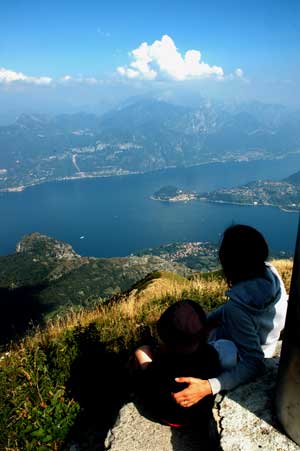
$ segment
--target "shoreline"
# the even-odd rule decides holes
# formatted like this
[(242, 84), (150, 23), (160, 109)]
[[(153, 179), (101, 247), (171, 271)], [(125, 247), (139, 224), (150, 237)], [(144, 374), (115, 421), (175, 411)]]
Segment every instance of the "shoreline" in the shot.
[(234, 202), (213, 200), (202, 198), (200, 198), (196, 200), (198, 200), (204, 202), (206, 202), (227, 205), (232, 205), (252, 207), (271, 207), (279, 209), (284, 212), (289, 213), (299, 213), (300, 209), (296, 210), (288, 209), (285, 207), (279, 205), (273, 204), (256, 204), (256, 205), (252, 203), (244, 203)]
[(185, 202), (190, 202), (196, 200), (200, 200), (195, 197), (191, 199), (179, 199), (175, 198), (165, 199), (159, 198), (152, 196), (150, 196), (150, 199), (155, 201), (162, 202), (177, 203), (182, 202), (187, 203)]
[[(77, 173), (78, 175), (69, 176), (37, 181), (23, 185), (19, 185), (6, 188), (0, 188), (0, 193), (3, 192), (13, 193), (14, 192), (23, 192), (28, 188), (40, 185), (46, 183), (59, 182), (67, 180), (78, 180), (92, 178), (102, 178), (119, 176), (134, 175), (141, 175), (149, 173), (171, 169), (185, 169), (202, 166), (209, 165), (222, 165), (228, 163), (249, 163), (257, 161), (261, 161), (280, 160), (286, 158), (290, 155), (294, 155), (291, 153), (284, 156), (282, 156), (275, 158), (268, 157), (259, 159), (250, 159), (245, 161), (237, 159), (232, 159), (215, 161), (214, 159), (200, 163), (192, 165), (180, 166), (176, 166), (172, 165), (147, 171), (125, 171), (125, 169), (123, 173), (102, 174), (98, 174), (91, 172), (85, 172)], [(119, 171), (123, 171), (120, 168)]]
[[(28, 188), (31, 188), (42, 184), (76, 180), (81, 180), (97, 178), (104, 178), (137, 175), (142, 175), (170, 169), (180, 169), (180, 167), (173, 166), (169, 166), (149, 171), (127, 171), (119, 169), (117, 172), (111, 173), (83, 172), (79, 172), (74, 175), (46, 180), (41, 180), (24, 185), (15, 186), (6, 188), (1, 188), (0, 193), (19, 193), (24, 191)], [(273, 204), (259, 204), (235, 202), (217, 200), (213, 200), (206, 198), (196, 197), (200, 195), (194, 194), (195, 197), (191, 199), (187, 198), (183, 199), (172, 198), (168, 199), (155, 198), (153, 194), (150, 199), (154, 201), (169, 203), (189, 202), (196, 201), (208, 202), (214, 204), (232, 205), (254, 207), (274, 207), (286, 213), (299, 213), (300, 209), (290, 209), (284, 206)], [(224, 164), (224, 161), (207, 161), (209, 162), (200, 163), (196, 165), (181, 167), (181, 169), (185, 169), (213, 164)], [(234, 163), (241, 163), (238, 159)], [(251, 160), (247, 162), (256, 161), (261, 161), (259, 160)], [(231, 160), (227, 162), (232, 162)]]
[(48, 183), (61, 182), (65, 181), (78, 180), (83, 180), (93, 178), (103, 178), (123, 176), (144, 174), (144, 172), (126, 172), (122, 173), (106, 174), (101, 174), (85, 173), (85, 175), (71, 176), (46, 180), (39, 181), (25, 185), (21, 185), (13, 187), (4, 188), (0, 189), (0, 192), (7, 192), (11, 193), (16, 192), (22, 192), (29, 188), (40, 185)]
[(297, 210), (289, 209), (285, 207), (279, 205), (273, 204), (260, 204), (246, 203), (234, 202), (218, 200), (213, 200), (205, 198), (198, 198), (196, 197), (192, 199), (187, 199), (183, 200), (179, 199), (165, 199), (155, 198), (154, 196), (150, 196), (150, 199), (155, 201), (164, 202), (169, 202), (173, 203), (178, 202), (184, 202), (184, 203), (188, 202), (197, 201), (210, 203), (214, 204), (229, 205), (243, 206), (250, 207), (271, 207), (276, 208), (284, 212), (289, 213), (298, 213), (300, 212), (300, 208)]

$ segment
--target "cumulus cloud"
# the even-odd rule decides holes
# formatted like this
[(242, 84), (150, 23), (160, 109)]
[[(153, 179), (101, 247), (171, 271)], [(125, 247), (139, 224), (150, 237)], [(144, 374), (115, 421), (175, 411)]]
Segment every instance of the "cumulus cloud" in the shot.
[(244, 72), (241, 68), (237, 68), (235, 71), (235, 73), (236, 77), (241, 78), (243, 78), (244, 74)]
[(7, 84), (18, 82), (30, 83), (38, 85), (48, 85), (52, 82), (52, 78), (47, 76), (37, 77), (25, 75), (24, 73), (20, 72), (16, 72), (8, 69), (2, 68), (0, 68), (0, 83)]
[(122, 66), (117, 68), (117, 72), (123, 76), (132, 79), (138, 79), (153, 80), (162, 77), (166, 77), (175, 80), (181, 81), (189, 79), (194, 79), (214, 77), (224, 79), (224, 72), (222, 67), (218, 66), (211, 66), (201, 60), (201, 52), (197, 50), (188, 50), (183, 56), (178, 50), (174, 42), (170, 36), (164, 35), (161, 40), (156, 40), (150, 45), (146, 42), (142, 43), (138, 48), (129, 53), (133, 61), (127, 66)]

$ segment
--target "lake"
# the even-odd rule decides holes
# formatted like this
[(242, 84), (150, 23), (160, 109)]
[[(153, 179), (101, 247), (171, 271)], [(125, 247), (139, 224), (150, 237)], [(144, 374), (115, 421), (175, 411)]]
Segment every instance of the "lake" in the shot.
[(19, 193), (0, 193), (0, 255), (14, 252), (17, 241), (25, 234), (36, 231), (70, 243), (79, 254), (99, 257), (124, 256), (142, 249), (172, 242), (195, 241), (211, 241), (217, 243), (224, 228), (234, 223), (246, 223), (259, 229), (265, 236), (273, 250), (280, 251), (293, 252), (294, 248), (298, 218), (298, 213), (287, 213), (272, 207), (256, 207), (214, 204), (196, 201), (185, 203), (167, 203), (150, 200), (150, 196), (162, 186), (171, 184), (180, 188), (199, 191), (207, 191), (223, 187), (237, 186), (258, 179), (281, 179), (299, 170), (300, 166), (300, 155), (295, 155), (283, 160), (221, 163), (210, 164), (184, 169), (169, 169), (138, 175), (69, 181), (53, 182), (29, 188)]

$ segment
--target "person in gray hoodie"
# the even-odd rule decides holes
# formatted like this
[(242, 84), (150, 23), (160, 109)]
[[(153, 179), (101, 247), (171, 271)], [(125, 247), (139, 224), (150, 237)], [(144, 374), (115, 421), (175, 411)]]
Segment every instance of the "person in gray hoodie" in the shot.
[(263, 236), (255, 229), (246, 225), (234, 225), (225, 231), (219, 251), (219, 257), (229, 288), (227, 292), (228, 301), (209, 315), (208, 319), (213, 330), (211, 336), (211, 342), (219, 352), (220, 360), (224, 370), (218, 377), (206, 380), (189, 377), (178, 377), (175, 381), (189, 384), (187, 388), (173, 395), (176, 402), (184, 407), (189, 407), (208, 395), (215, 394), (223, 390), (230, 390), (262, 374), (264, 367), (264, 359), (272, 356), (284, 325), (286, 316), (288, 296), (281, 278), (276, 269), (266, 261), (268, 257), (268, 246)]

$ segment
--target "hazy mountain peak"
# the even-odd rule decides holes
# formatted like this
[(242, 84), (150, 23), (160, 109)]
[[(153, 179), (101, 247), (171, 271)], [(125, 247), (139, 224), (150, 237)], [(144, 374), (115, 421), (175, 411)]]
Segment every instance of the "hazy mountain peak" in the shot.
[(47, 118), (48, 119), (46, 115), (40, 114), (33, 114), (23, 113), (17, 117), (16, 122), (17, 125), (30, 128), (36, 128), (42, 126), (43, 126), (48, 122)]
[(298, 172), (294, 173), (288, 177), (283, 180), (284, 181), (288, 183), (296, 185), (300, 185), (300, 171), (296, 171)]

